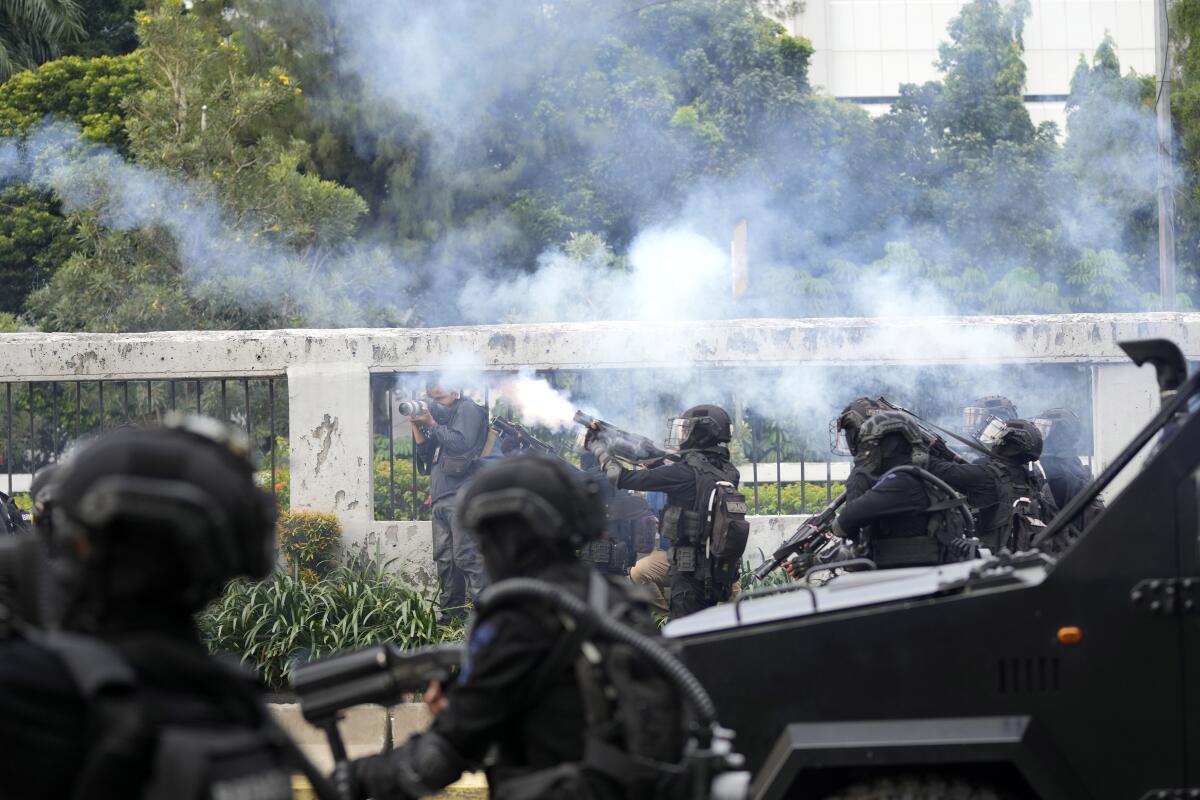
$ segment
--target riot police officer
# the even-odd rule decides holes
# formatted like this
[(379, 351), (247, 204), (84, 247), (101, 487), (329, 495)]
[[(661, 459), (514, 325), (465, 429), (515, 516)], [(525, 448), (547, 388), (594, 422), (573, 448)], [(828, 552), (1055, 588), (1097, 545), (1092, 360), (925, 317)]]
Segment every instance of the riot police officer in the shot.
[(974, 464), (956, 463), (935, 458), (930, 461), (929, 470), (957, 490), (965, 493), (977, 516), (976, 532), (983, 545), (993, 552), (1015, 546), (1015, 524), (1027, 527), (1039, 527), (1050, 519), (1058, 509), (1035, 463), (1041, 452), (1042, 440), (1037, 428), (1027, 420), (1013, 419), (1000, 424), (994, 432), (988, 432), (981, 441), (991, 454)]
[(1063, 508), (1077, 494), (1083, 491), (1091, 482), (1092, 476), (1079, 460), (1078, 443), (1082, 428), (1077, 414), (1065, 408), (1053, 408), (1043, 412), (1032, 421), (1042, 434), (1044, 446), (1040, 461), (1048, 485), (1058, 507)]
[[(344, 797), (393, 800), (423, 796), (440, 790), (493, 753), (487, 772), (491, 796), (516, 799), (544, 797), (625, 797), (619, 779), (592, 768), (585, 757), (586, 699), (577, 658), (586, 630), (565, 622), (543, 604), (510, 605), (492, 609), (483, 590), (468, 641), (466, 664), (452, 688), (432, 684), (425, 697), (436, 715), (430, 729), (391, 752), (360, 759), (339, 770)], [(627, 609), (627, 620), (647, 633), (658, 634), (647, 607), (627, 580), (602, 577), (574, 555), (578, 548), (604, 535), (605, 516), (600, 482), (555, 459), (528, 453), (483, 468), (457, 499), (461, 524), (475, 535), (487, 570), (499, 589), (511, 578), (533, 577), (594, 604), (599, 593), (608, 593), (602, 607)]]
[(664, 492), (668, 498), (659, 523), (660, 535), (673, 543), (669, 555), (669, 617), (675, 619), (711, 606), (730, 597), (738, 577), (738, 565), (716, 565), (706, 555), (705, 509), (700, 506), (708, 500), (712, 486), (721, 481), (737, 486), (741, 477), (730, 459), (728, 444), (732, 437), (732, 422), (726, 411), (716, 405), (701, 405), (690, 408), (672, 420), (666, 446), (679, 452), (676, 460), (645, 470), (627, 470), (608, 451), (603, 440), (590, 432), (584, 445), (595, 454), (610, 483), (621, 489)]
[(903, 412), (885, 411), (870, 416), (859, 429), (856, 446), (856, 469), (877, 479), (874, 485), (860, 496), (847, 502), (837, 518), (836, 532), (854, 541), (881, 568), (929, 565), (975, 557), (978, 543), (970, 537), (965, 512), (965, 500), (948, 491), (920, 467), (928, 461), (926, 438), (911, 418)]
[(208, 656), (192, 616), (234, 576), (263, 577), (274, 567), (274, 500), (255, 486), (253, 468), (236, 433), (211, 420), (190, 417), (174, 429), (118, 430), (87, 445), (52, 478), (53, 502), (39, 486), (39, 533), (47, 537), (63, 631), (22, 628), (0, 644), (0, 782), (5, 800), (118, 797), (141, 798), (257, 797), (266, 800), (290, 800), (292, 773), (304, 770), (328, 798), (333, 791), (273, 724), (252, 675)]
[[(857, 456), (859, 434), (863, 424), (873, 415), (888, 409), (877, 401), (867, 397), (859, 397), (849, 403), (830, 425), (831, 449), (835, 454)], [(878, 479), (867, 472), (856, 459), (847, 478), (845, 489), (847, 502), (856, 498), (867, 492)]]

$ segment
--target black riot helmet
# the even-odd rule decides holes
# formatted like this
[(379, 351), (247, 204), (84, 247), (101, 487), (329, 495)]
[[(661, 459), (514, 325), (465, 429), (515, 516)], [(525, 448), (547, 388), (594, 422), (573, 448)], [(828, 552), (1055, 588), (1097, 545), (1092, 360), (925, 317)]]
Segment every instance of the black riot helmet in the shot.
[(1005, 459), (1022, 463), (1038, 460), (1042, 454), (1043, 440), (1037, 426), (1029, 420), (1014, 419), (1006, 421), (994, 441), (985, 442), (995, 455)]
[(460, 523), (474, 534), (490, 576), (495, 579), (527, 575), (551, 562), (573, 558), (577, 549), (588, 542), (602, 537), (607, 527), (603, 488), (596, 476), (573, 469), (563, 461), (539, 454), (529, 453), (514, 456), (485, 467), (458, 493), (457, 510)]
[(65, 593), (66, 625), (77, 628), (121, 626), (150, 617), (176, 624), (217, 596), (227, 581), (239, 576), (263, 578), (275, 562), (275, 500), (255, 485), (254, 471), (241, 430), (198, 416), (171, 415), (165, 428), (121, 429), (93, 440), (64, 465), (53, 483), (51, 563)]
[(858, 436), (862, 426), (868, 418), (889, 408), (879, 401), (866, 397), (859, 397), (849, 403), (835, 419), (830, 422), (829, 428), (831, 452), (840, 455), (854, 455), (857, 451)]
[(699, 405), (688, 409), (670, 421), (669, 433), (664, 445), (669, 449), (699, 449), (729, 442), (732, 437), (732, 423), (729, 414), (717, 405)]
[(896, 411), (881, 411), (868, 417), (859, 430), (855, 463), (866, 470), (869, 474), (876, 475), (902, 463), (921, 463), (926, 460), (927, 452), (926, 439), (918, 425), (907, 413)]
[(1038, 428), (1044, 443), (1044, 452), (1051, 454), (1060, 454), (1075, 455), (1076, 446), (1082, 433), (1082, 426), (1078, 416), (1071, 410), (1064, 408), (1053, 408), (1043, 412), (1030, 421)]
[(1016, 406), (1007, 397), (1000, 395), (992, 395), (979, 398), (963, 408), (963, 434), (977, 438), (993, 418), (1001, 423), (1018, 417)]

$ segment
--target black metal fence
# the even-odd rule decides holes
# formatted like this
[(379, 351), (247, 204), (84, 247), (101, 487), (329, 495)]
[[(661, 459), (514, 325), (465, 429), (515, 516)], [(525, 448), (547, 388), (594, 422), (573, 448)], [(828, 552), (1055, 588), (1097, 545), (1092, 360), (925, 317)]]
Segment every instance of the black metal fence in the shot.
[(230, 422), (243, 428), (249, 437), (264, 485), (276, 492), (288, 492), (288, 424), (286, 379), (280, 377), (153, 380), (94, 380), (3, 383), (0, 392), (4, 418), (0, 460), (6, 492), (11, 495), (26, 490), (30, 476), (45, 465), (59, 461), (74, 444), (121, 426), (159, 424), (165, 414), (175, 410), (190, 411)]

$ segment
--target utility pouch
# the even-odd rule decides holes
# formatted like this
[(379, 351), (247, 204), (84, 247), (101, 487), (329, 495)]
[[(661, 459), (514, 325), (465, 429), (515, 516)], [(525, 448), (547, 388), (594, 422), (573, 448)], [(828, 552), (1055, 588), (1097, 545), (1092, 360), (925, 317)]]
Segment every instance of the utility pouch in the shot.
[(444, 474), (449, 477), (456, 478), (464, 477), (470, 474), (478, 462), (477, 457), (471, 455), (455, 456), (448, 455), (443, 451), (440, 457), (440, 463)]
[(606, 539), (589, 542), (581, 548), (580, 557), (582, 560), (590, 562), (598, 566), (609, 566), (613, 561), (613, 541)]
[(697, 568), (697, 548), (687, 545), (674, 547), (671, 552), (671, 560), (677, 572), (682, 573), (690, 574), (695, 572)]
[(702, 545), (708, 538), (708, 532), (705, 525), (706, 520), (704, 515), (698, 512), (680, 509), (679, 518), (677, 527), (679, 536), (677, 541), (682, 541), (694, 545)]
[(669, 538), (673, 541), (677, 541), (681, 538), (680, 525), (680, 518), (683, 512), (682, 507), (676, 506), (668, 506), (663, 510), (659, 528), (660, 534), (664, 537)]

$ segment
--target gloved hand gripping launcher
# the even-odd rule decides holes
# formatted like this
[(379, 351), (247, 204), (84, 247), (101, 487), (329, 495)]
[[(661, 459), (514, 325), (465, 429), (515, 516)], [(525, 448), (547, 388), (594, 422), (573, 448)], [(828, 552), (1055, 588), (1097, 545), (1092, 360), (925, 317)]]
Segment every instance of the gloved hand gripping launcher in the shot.
[[(693, 727), (682, 766), (688, 775), (693, 797), (720, 800), (741, 800), (748, 796), (750, 775), (740, 769), (745, 761), (732, 747), (733, 732), (718, 725), (714, 703), (698, 679), (672, 654), (658, 642), (590, 607), (587, 603), (553, 584), (528, 578), (514, 578), (495, 583), (480, 594), (475, 604), (480, 615), (495, 607), (526, 603), (549, 607), (591, 627), (595, 634), (632, 647), (675, 684), (693, 712)], [(404, 693), (423, 689), (430, 679), (445, 679), (458, 668), (461, 648), (444, 646), (405, 653), (392, 646), (384, 645), (315, 662), (293, 671), (292, 684), (299, 697), (305, 719), (325, 730), (336, 760), (346, 761), (345, 748), (335, 727), (341, 709), (361, 703), (395, 704)]]

